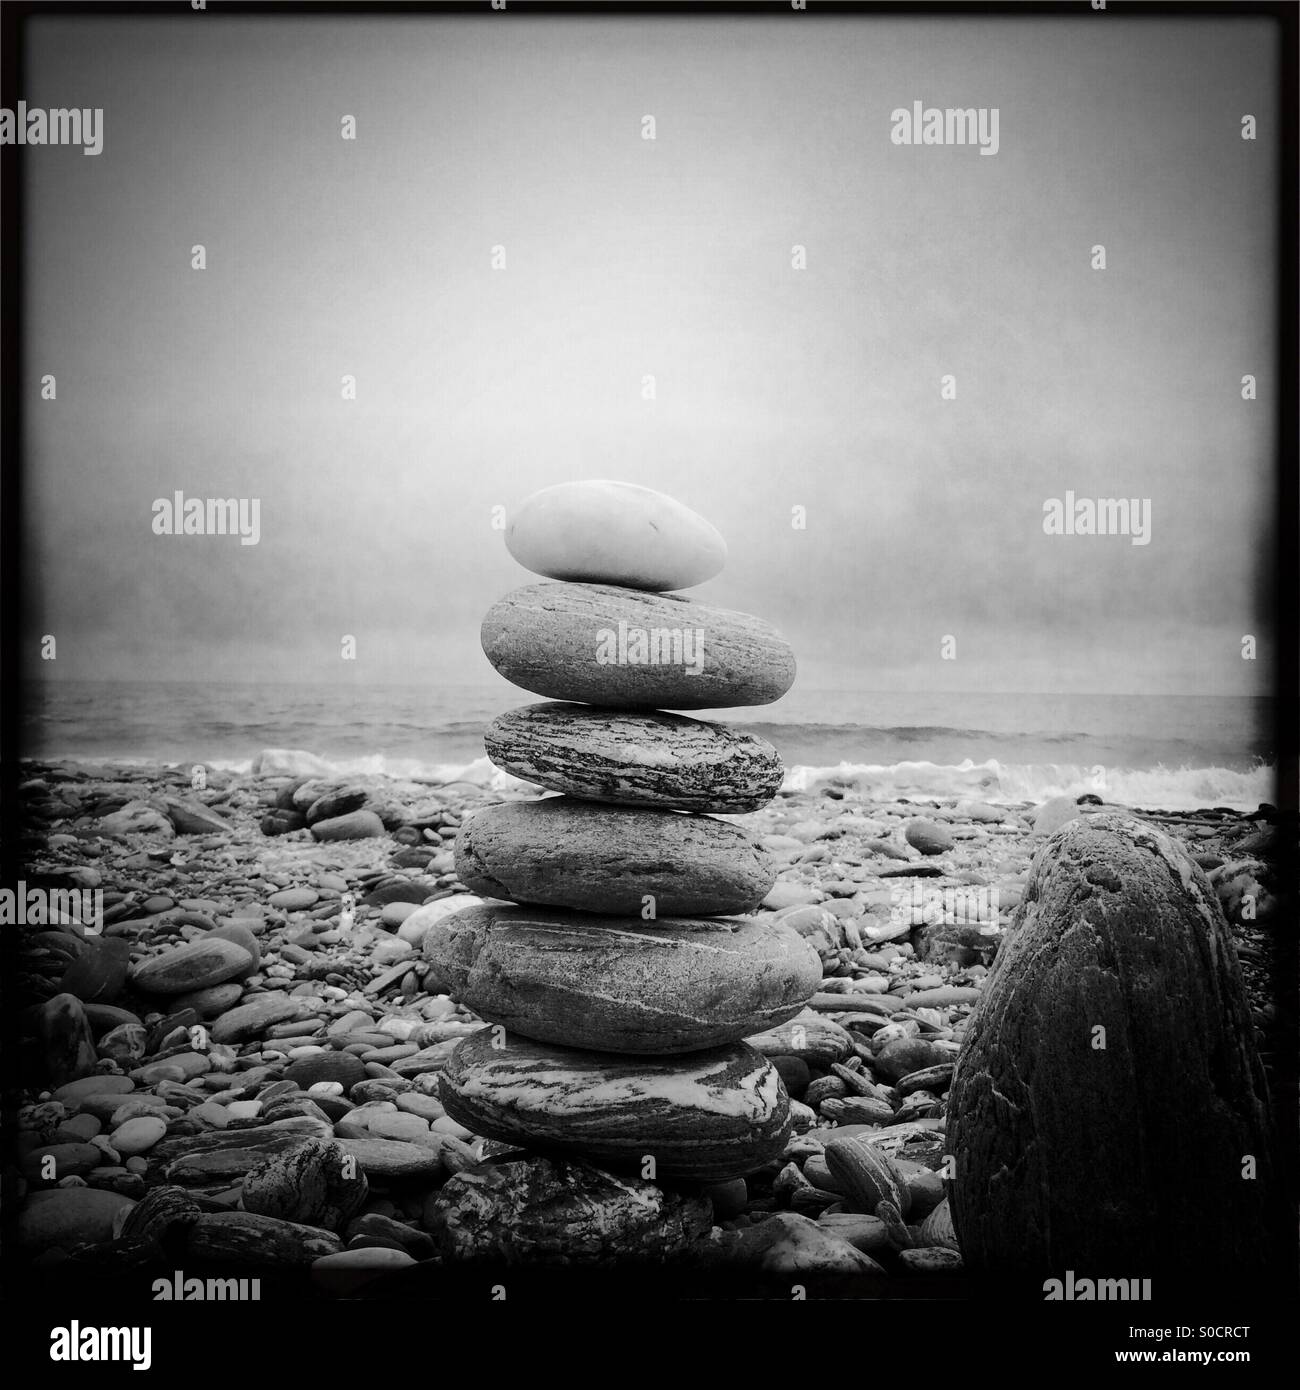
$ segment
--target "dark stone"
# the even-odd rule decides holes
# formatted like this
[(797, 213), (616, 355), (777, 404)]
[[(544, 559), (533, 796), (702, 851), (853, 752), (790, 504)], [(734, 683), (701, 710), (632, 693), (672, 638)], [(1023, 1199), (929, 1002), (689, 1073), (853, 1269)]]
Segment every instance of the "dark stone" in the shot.
[(202, 1213), (202, 1209), (190, 1194), (178, 1186), (164, 1185), (151, 1189), (128, 1213), (121, 1232), (123, 1238), (144, 1238), (168, 1253), (178, 1253), (184, 1244), (186, 1235)]
[(344, 1234), (350, 1244), (360, 1236), (372, 1241), (380, 1241), (406, 1251), (418, 1260), (432, 1258), (436, 1253), (436, 1248), (432, 1239), (428, 1234), (379, 1213), (371, 1212), (357, 1217), (348, 1224)]
[(712, 1210), (707, 1198), (667, 1192), (640, 1179), (615, 1175), (581, 1162), (533, 1158), (473, 1169), (450, 1178), (431, 1205), (427, 1223), (436, 1244), (447, 1259), (521, 1262), (598, 1263), (628, 1260), (657, 1261), (677, 1254), (710, 1231)]
[(368, 1181), (357, 1163), (349, 1164), (343, 1148), (333, 1140), (309, 1139), (268, 1157), (247, 1172), (243, 1180), (241, 1202), (246, 1211), (338, 1232), (358, 1212), (368, 1196)]
[(321, 1082), (341, 1082), (347, 1091), (354, 1085), (367, 1079), (366, 1067), (354, 1053), (338, 1051), (311, 1055), (294, 1062), (284, 1071), (285, 1079), (306, 1090), (312, 1085)]
[(57, 1086), (91, 1075), (96, 1070), (98, 1059), (90, 1026), (82, 1002), (72, 993), (60, 993), (45, 1002), (39, 1009), (37, 1031), (44, 1059), (46, 1076), (50, 1086)]
[[(1166, 1295), (1186, 1279), (1200, 1289), (1208, 1274), (1220, 1288), (1270, 1267), (1274, 1235), (1286, 1225), (1275, 1208), (1265, 1088), (1231, 936), (1211, 886), (1179, 845), (1150, 824), (1113, 811), (1070, 821), (1052, 835), (1033, 861), (1021, 909), (988, 980), (958, 1061), (948, 1104), (948, 1145), (959, 1156), (950, 1199), (960, 1246), (973, 1271), (996, 1276), (1150, 1278)], [(1242, 1174), (1247, 1155), (1257, 1164), (1253, 1180)]]
[(305, 828), (306, 824), (305, 816), (296, 810), (276, 809), (264, 815), (259, 826), (265, 836), (278, 836)]
[(276, 1268), (307, 1265), (324, 1256), (341, 1252), (343, 1243), (333, 1233), (317, 1228), (261, 1215), (239, 1211), (204, 1215), (190, 1229), (185, 1258), (198, 1263)]
[(363, 906), (380, 907), (396, 902), (422, 903), (431, 890), (429, 884), (421, 884), (402, 879), (382, 883), (362, 898)]
[(367, 793), (360, 789), (342, 789), (328, 792), (312, 802), (307, 809), (305, 814), (307, 826), (312, 826), (321, 821), (337, 818), (361, 809), (366, 803)]
[(788, 1094), (794, 1099), (802, 1099), (811, 1081), (811, 1075), (808, 1064), (802, 1057), (788, 1055), (771, 1058), (772, 1063), (780, 1074)]
[(120, 995), (124, 987), (130, 962), (130, 945), (124, 938), (87, 938), (80, 954), (69, 964), (59, 983), (59, 991), (74, 995), (84, 1002), (110, 1003)]

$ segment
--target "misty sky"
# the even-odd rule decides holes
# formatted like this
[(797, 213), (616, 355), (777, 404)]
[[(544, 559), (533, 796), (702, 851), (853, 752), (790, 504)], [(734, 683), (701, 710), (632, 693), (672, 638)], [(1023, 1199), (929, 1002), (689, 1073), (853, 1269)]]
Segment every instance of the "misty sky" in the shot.
[[(1271, 685), (1264, 600), (1274, 479), (1275, 33), (1265, 21), (885, 18), (227, 18), (211, 13), (154, 20), (35, 20), (24, 94), (29, 106), (104, 107), (103, 154), (58, 147), (23, 151), (27, 284), (24, 377), (28, 650), (56, 634), (58, 662), (36, 664), (42, 676), (489, 682), (477, 625), (497, 597), (532, 578), (510, 558), (490, 516), (546, 484), (592, 476), (666, 490), (710, 519), (729, 541), (728, 567), (693, 595), (768, 617), (795, 645), (802, 688), (1256, 693)], [(999, 152), (891, 144), (891, 111), (913, 104), (999, 109)], [(187, 496), (259, 498), (262, 538), (155, 536), (151, 504), (180, 488)], [(1065, 495), (1151, 499), (1152, 538), (1045, 536), (1042, 503)], [(1261, 637), (1259, 661), (1240, 659), (1242, 633)], [(1258, 401), (1240, 400), (1242, 374), (1258, 376)], [(57, 401), (39, 400), (43, 373), (57, 375)], [(359, 660), (340, 661), (342, 634), (356, 636)], [(1239, 138), (1244, 113), (1259, 118), (1257, 141)], [(357, 400), (340, 399), (343, 374), (357, 377)]]

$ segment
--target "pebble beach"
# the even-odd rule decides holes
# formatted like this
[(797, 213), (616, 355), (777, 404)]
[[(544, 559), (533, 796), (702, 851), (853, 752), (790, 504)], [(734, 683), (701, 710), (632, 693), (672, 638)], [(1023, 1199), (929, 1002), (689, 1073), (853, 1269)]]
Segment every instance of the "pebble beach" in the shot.
[[(49, 1277), (114, 1266), (145, 1296), (161, 1265), (149, 1242), (179, 1229), (186, 1273), (277, 1274), (304, 1297), (401, 1288), (408, 1269), (499, 1257), (492, 1223), (469, 1218), (486, 1201), (526, 1225), (539, 1193), (483, 1192), (459, 1176), (510, 1150), (447, 1116), (437, 1082), (458, 1042), (484, 1022), (448, 996), (420, 949), (429, 919), (477, 899), (457, 879), (451, 844), (466, 815), (492, 805), (538, 799), (541, 789), (365, 778), (338, 785), (313, 776), (310, 755), (268, 749), (245, 775), (212, 770), (198, 789), (189, 769), (30, 763), (24, 769), (26, 887), (102, 892), (102, 924), (30, 921), (19, 926), (23, 1099), (18, 1115), (17, 1231), (24, 1258)], [(780, 916), (818, 952), (823, 978), (802, 1014), (750, 1042), (776, 1061), (791, 1099), (793, 1132), (780, 1155), (743, 1180), (656, 1186), (656, 1220), (595, 1253), (605, 1261), (690, 1257), (722, 1279), (741, 1274), (853, 1270), (852, 1251), (865, 1253), (892, 1287), (910, 1280), (961, 1282), (960, 1259), (940, 1204), (946, 1086), (969, 1019), (1046, 833), (1100, 806), (1063, 798), (1040, 806), (882, 799), (831, 778), (815, 790), (783, 792), (760, 812), (723, 816), (767, 848), (781, 871), (756, 916)], [(1266, 1071), (1270, 1064), (1271, 859), (1276, 841), (1275, 812), (1139, 812), (1184, 845), (1208, 876), (1229, 921)], [(912, 1189), (906, 1220), (893, 1230), (846, 1192), (823, 1160), (828, 1142), (854, 1132), (882, 1139)], [(366, 1190), (340, 1196), (276, 1170), (277, 1156), (309, 1139), (335, 1140), (358, 1158)], [(292, 1217), (249, 1214), (244, 1179), (256, 1168), (263, 1186), (293, 1188), (262, 1206)], [(217, 938), (225, 946), (188, 978), (182, 954)], [(299, 806), (339, 812), (307, 827)], [(622, 1190), (598, 1194), (605, 1204), (630, 1200)], [(542, 1174), (562, 1188), (572, 1173)]]

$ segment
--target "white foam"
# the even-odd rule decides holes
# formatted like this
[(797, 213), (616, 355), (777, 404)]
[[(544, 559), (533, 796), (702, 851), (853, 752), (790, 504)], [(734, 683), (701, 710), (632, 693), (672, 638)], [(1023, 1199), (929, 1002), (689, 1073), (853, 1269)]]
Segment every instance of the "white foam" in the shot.
[[(1095, 793), (1105, 802), (1152, 809), (1189, 810), (1220, 806), (1249, 811), (1275, 798), (1275, 770), (1266, 764), (1244, 771), (1219, 767), (1134, 769), (1066, 764), (1021, 764), (965, 760), (957, 765), (908, 760), (887, 765), (843, 762), (825, 766), (796, 765), (788, 770), (781, 788), (786, 792), (817, 792), (829, 785), (876, 799), (980, 800), (994, 804), (1040, 803), (1052, 797)], [(386, 778), (440, 787), (461, 781), (494, 792), (539, 792), (543, 789), (497, 768), (485, 755), (466, 763), (437, 763), (378, 754), (331, 758), (296, 750), (263, 750), (250, 759), (210, 759), (206, 766), (240, 775), (308, 775), (327, 779)], [(71, 762), (103, 762), (126, 766), (191, 766), (144, 758), (93, 758), (72, 756)]]
[(922, 797), (939, 800), (978, 799), (995, 804), (1038, 803), (1057, 796), (1097, 795), (1107, 802), (1146, 808), (1188, 810), (1219, 806), (1248, 811), (1274, 798), (1274, 768), (1262, 765), (1245, 772), (1218, 767), (1133, 769), (1065, 764), (1004, 764), (992, 759), (978, 765), (967, 759), (957, 766), (922, 762), (903, 762), (887, 765), (841, 763), (832, 767), (796, 766), (787, 772), (782, 791), (817, 791), (829, 785), (883, 800)]

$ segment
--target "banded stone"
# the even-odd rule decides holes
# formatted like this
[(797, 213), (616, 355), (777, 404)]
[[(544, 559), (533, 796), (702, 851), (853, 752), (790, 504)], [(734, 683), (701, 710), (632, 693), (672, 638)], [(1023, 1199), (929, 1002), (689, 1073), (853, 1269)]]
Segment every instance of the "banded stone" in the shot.
[(742, 1043), (667, 1059), (642, 1058), (561, 1048), (488, 1027), (460, 1042), (439, 1079), (441, 1099), (450, 1116), (478, 1135), (535, 1149), (568, 1152), (596, 1163), (631, 1165), (644, 1171), (645, 1160), (653, 1158), (655, 1175), (717, 1182), (751, 1173), (780, 1155), (791, 1132), (790, 1103), (776, 1070), (764, 1057)]
[(784, 774), (780, 757), (772, 745), (745, 730), (660, 712), (632, 713), (552, 702), (512, 710), (496, 718), (483, 735), (488, 756), (500, 768), (527, 781), (586, 800), (704, 812), (744, 813), (760, 809), (776, 794)]

